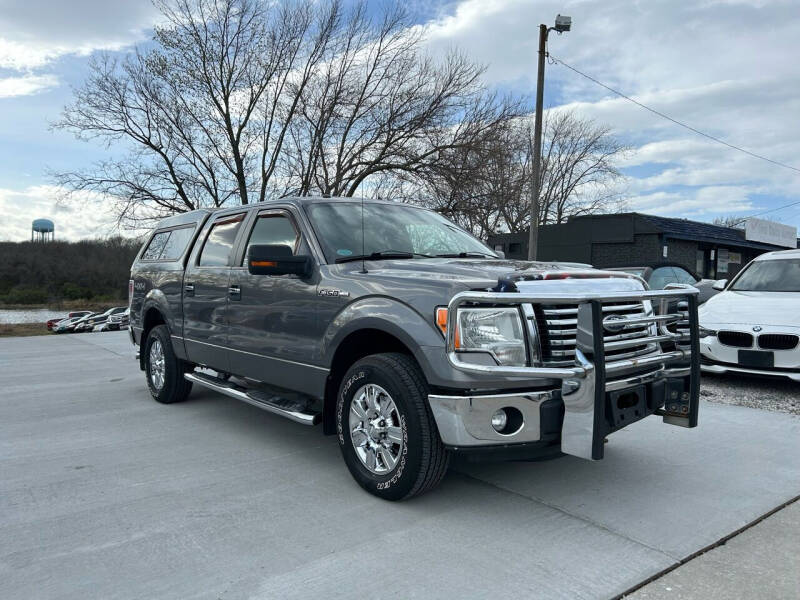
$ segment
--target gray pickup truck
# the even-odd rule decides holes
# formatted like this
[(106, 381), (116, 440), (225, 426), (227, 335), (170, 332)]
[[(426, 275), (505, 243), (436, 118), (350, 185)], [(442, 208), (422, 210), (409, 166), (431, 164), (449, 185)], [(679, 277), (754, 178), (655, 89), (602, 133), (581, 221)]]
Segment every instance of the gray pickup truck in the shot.
[(688, 286), (652, 291), (634, 274), (593, 270), (585, 265), (508, 261), (436, 212), (396, 202), (301, 197), (220, 210), (199, 210), (167, 218), (158, 224), (133, 262), (129, 287), (131, 334), (151, 395), (162, 404), (185, 400), (195, 383), (306, 425), (322, 424), (324, 434), (336, 435), (345, 463), (356, 481), (371, 494), (396, 501), (427, 491), (441, 481), (453, 452), (475, 459), (532, 460), (568, 454), (592, 460), (601, 460), (607, 435), (649, 415), (661, 415), (666, 423), (688, 427), (697, 425), (699, 386), (697, 290)]

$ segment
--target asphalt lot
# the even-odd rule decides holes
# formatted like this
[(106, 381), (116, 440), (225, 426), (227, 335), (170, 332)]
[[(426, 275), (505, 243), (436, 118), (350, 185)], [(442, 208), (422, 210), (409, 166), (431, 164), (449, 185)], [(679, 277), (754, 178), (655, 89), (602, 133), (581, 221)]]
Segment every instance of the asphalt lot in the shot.
[(364, 595), (397, 598), (607, 598), (620, 594), (726, 536), (800, 494), (800, 416), (703, 401), (697, 430), (669, 427), (652, 417), (611, 436), (604, 462), (591, 463), (568, 457), (549, 462), (456, 466), (435, 492), (404, 503), (387, 503), (367, 495), (350, 479), (333, 438), (227, 398), (196, 389), (187, 403), (163, 407), (150, 399), (126, 332), (0, 339), (0, 598), (351, 598)]

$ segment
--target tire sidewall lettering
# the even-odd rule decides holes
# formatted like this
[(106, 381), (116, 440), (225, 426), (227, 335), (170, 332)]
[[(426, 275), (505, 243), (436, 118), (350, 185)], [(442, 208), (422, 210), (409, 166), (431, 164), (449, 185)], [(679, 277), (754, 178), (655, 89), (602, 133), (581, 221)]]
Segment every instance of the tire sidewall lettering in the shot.
[(361, 370), (350, 377), (344, 384), (341, 389), (341, 392), (337, 404), (337, 417), (336, 421), (337, 427), (337, 434), (340, 444), (344, 446), (345, 442), (343, 429), (344, 417), (343, 413), (347, 395), (354, 383), (366, 377), (366, 372)]
[[(360, 369), (354, 373), (342, 384), (340, 393), (337, 400), (336, 415), (336, 424), (338, 441), (344, 451), (350, 452), (348, 445), (352, 445), (349, 440), (345, 438), (345, 407), (350, 405), (347, 401), (349, 394), (355, 384), (369, 378), (366, 369)], [(400, 481), (406, 468), (409, 448), (408, 439), (408, 426), (405, 414), (400, 413), (400, 421), (403, 439), (403, 449), (398, 464), (387, 481), (374, 481), (377, 490), (388, 490)], [(368, 477), (375, 478), (370, 473)]]

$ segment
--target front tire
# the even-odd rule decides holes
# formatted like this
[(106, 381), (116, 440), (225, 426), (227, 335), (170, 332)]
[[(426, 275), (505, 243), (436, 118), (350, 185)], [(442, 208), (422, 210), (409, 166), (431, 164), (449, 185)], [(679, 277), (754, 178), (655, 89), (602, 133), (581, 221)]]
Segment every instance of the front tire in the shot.
[(186, 400), (192, 388), (192, 383), (184, 378), (184, 373), (188, 371), (188, 363), (177, 358), (172, 347), (170, 334), (166, 325), (158, 325), (150, 330), (145, 342), (144, 348), (145, 370), (148, 387), (153, 398), (160, 403), (169, 404)]
[(398, 353), (374, 354), (358, 361), (345, 374), (337, 397), (336, 416), (337, 435), (344, 460), (350, 472), (358, 484), (371, 494), (387, 500), (403, 500), (425, 492), (436, 486), (445, 475), (449, 461), (449, 455), (442, 443), (433, 417), (427, 403), (427, 384), (419, 368), (410, 356)]

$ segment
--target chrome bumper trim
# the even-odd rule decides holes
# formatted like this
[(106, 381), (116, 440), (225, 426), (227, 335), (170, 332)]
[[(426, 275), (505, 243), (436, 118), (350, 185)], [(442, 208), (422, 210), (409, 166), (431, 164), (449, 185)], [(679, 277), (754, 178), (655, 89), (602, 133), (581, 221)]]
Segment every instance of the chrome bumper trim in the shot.
[(615, 380), (607, 381), (605, 387), (606, 391), (616, 391), (656, 381), (664, 377), (666, 372), (665, 368), (661, 368), (644, 374), (630, 376)]
[[(447, 445), (457, 447), (530, 442), (540, 440), (540, 407), (542, 403), (555, 397), (556, 392), (549, 390), (506, 394), (459, 396), (432, 394), (428, 396), (429, 404), (432, 410), (442, 442)], [(491, 425), (491, 416), (497, 409), (511, 406), (517, 409), (523, 414), (523, 425), (517, 432), (506, 435), (496, 432)]]

